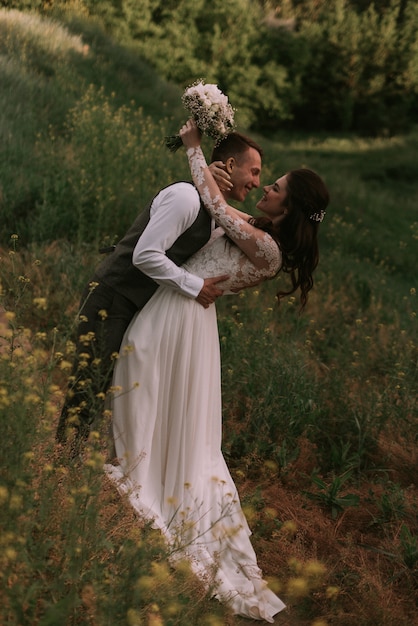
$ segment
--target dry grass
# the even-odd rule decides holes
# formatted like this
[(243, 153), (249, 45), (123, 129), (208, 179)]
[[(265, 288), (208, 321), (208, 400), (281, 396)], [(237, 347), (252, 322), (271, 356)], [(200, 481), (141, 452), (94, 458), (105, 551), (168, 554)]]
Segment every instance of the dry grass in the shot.
[[(333, 625), (340, 626), (413, 626), (416, 622), (418, 595), (417, 565), (412, 553), (418, 534), (418, 453), (412, 430), (407, 424), (414, 423), (410, 416), (399, 429), (392, 421), (380, 430), (370, 457), (369, 469), (358, 472), (342, 495), (347, 491), (360, 497), (359, 507), (348, 506), (334, 519), (324, 502), (312, 500), (306, 493), (316, 491), (310, 477), (321, 464), (321, 450), (306, 436), (299, 437), (294, 446), (299, 450), (297, 457), (281, 468), (256, 456), (231, 462), (231, 469), (253, 532), (253, 543), (263, 572), (289, 607), (276, 618), (276, 623), (291, 626)], [(28, 563), (16, 562), (2, 592), (3, 607), (8, 607), (8, 586), (19, 584), (29, 588), (38, 576), (47, 589), (49, 577), (65, 570), (71, 560), (64, 529), (69, 518), (79, 523), (69, 494), (89, 479), (83, 468), (69, 468), (53, 438), (66, 380), (65, 373), (55, 366), (51, 374), (55, 387), (48, 400), (56, 409), (46, 422), (42, 417), (36, 440), (31, 447), (31, 475), (26, 487), (39, 503), (50, 496), (48, 514), (31, 527), (32, 539), (42, 542), (53, 538), (45, 571), (33, 572)], [(31, 340), (36, 341), (36, 329), (43, 328), (49, 335), (48, 325), (61, 309), (64, 321), (74, 317), (74, 297), (71, 291), (71, 281), (64, 271), (70, 262), (58, 262), (64, 248), (56, 243), (43, 250), (42, 265), (33, 262), (33, 253), (1, 254), (4, 271), (3, 285), (8, 303), (18, 297), (23, 325), (17, 328), (14, 346), (21, 352), (19, 363), (32, 354)], [(95, 562), (103, 566), (114, 581), (126, 575), (122, 556), (128, 540), (139, 541), (145, 531), (142, 523), (100, 471), (94, 478), (95, 516), (92, 527), (88, 527), (89, 555), (84, 567), (88, 568)], [(217, 612), (215, 623), (236, 626), (250, 622), (227, 614), (220, 620), (218, 604), (208, 599), (197, 581), (188, 579), (177, 591), (190, 594), (198, 604), (202, 616)], [(92, 579), (79, 588), (81, 603), (72, 624), (101, 626), (98, 607), (99, 603)], [(312, 364), (319, 363), (318, 380), (326, 382), (327, 370), (313, 352), (307, 356)], [(13, 276), (30, 276), (31, 292), (19, 293), (23, 281), (14, 283)], [(46, 298), (49, 307), (46, 312), (30, 305), (34, 298)], [(34, 625), (40, 623), (44, 599), (40, 594)], [(347, 379), (345, 391), (353, 393), (350, 402), (354, 403), (359, 394)], [(331, 308), (326, 315), (318, 310), (317, 328), (332, 314)], [(9, 349), (10, 339), (3, 337), (2, 343), (3, 356)], [(58, 280), (69, 293), (63, 301), (61, 289), (55, 288)], [(227, 429), (241, 427), (230, 418)], [(17, 522), (25, 528), (30, 520), (21, 519)], [(41, 380), (46, 371), (39, 370), (37, 375)], [(88, 254), (81, 264), (90, 265)], [(171, 623), (185, 624), (184, 617)], [(104, 539), (95, 545), (95, 536)], [(3, 311), (1, 322), (7, 326)], [(25, 332), (26, 326), (34, 330), (30, 333)], [(412, 556), (407, 564), (408, 549)], [(405, 525), (411, 534), (405, 536)], [(317, 334), (317, 344), (323, 339)], [(332, 397), (326, 399), (332, 407)], [(152, 540), (158, 542), (154, 532)]]

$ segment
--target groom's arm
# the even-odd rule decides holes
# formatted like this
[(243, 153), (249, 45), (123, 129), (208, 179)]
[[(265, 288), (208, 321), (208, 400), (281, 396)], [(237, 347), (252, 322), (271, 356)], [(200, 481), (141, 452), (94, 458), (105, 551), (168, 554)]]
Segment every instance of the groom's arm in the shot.
[(200, 209), (200, 198), (195, 188), (187, 183), (178, 183), (163, 190), (155, 199), (151, 208), (150, 221), (138, 241), (133, 253), (133, 264), (160, 285), (166, 285), (195, 300), (205, 308), (215, 301), (224, 292), (216, 285), (227, 279), (227, 275), (203, 279), (178, 266), (166, 256), (166, 252), (181, 234), (185, 232), (194, 222)]
[(161, 191), (155, 198), (151, 207), (149, 223), (141, 235), (134, 249), (132, 259), (134, 265), (160, 285), (167, 285), (189, 297), (196, 298), (202, 289), (204, 283), (203, 279), (178, 266), (166, 256), (166, 252), (174, 243), (194, 222), (200, 208), (200, 198), (195, 188), (188, 183), (176, 183)]

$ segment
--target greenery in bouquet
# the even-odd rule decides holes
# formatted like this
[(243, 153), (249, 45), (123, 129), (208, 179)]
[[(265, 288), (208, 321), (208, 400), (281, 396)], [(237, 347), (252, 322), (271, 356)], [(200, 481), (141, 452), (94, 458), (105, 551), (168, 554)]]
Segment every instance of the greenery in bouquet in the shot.
[[(200, 131), (213, 139), (217, 143), (224, 137), (234, 129), (234, 109), (230, 104), (227, 96), (223, 94), (215, 84), (205, 84), (202, 79), (187, 88), (183, 94), (182, 99), (183, 105), (190, 115), (195, 121)], [(179, 135), (174, 135), (165, 138), (166, 145), (173, 153), (182, 146), (182, 141)]]

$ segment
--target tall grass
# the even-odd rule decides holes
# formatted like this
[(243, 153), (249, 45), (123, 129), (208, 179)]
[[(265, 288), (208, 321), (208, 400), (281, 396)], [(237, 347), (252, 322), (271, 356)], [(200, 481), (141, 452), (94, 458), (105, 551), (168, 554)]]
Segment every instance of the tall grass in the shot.
[(31, 237), (39, 241), (69, 236), (79, 243), (88, 242), (97, 244), (105, 237), (120, 237), (126, 230), (138, 212), (152, 196), (151, 189), (158, 189), (159, 181), (170, 182), (170, 169), (163, 164), (161, 136), (164, 132), (163, 123), (155, 123), (139, 109), (134, 110), (129, 106), (114, 107), (112, 96), (107, 97), (102, 89), (98, 90), (90, 85), (83, 96), (68, 112), (64, 136), (56, 136), (52, 128), (46, 137), (39, 138), (36, 148), (39, 155), (39, 168), (48, 174), (44, 175), (42, 195), (37, 204), (37, 212), (28, 219)]
[[(208, 592), (194, 578), (186, 564), (173, 573), (167, 563), (168, 551), (159, 535), (140, 522), (104, 478), (102, 469), (106, 456), (103, 433), (93, 432), (88, 442), (83, 463), (67, 464), (64, 454), (55, 448), (54, 438), (57, 409), (60, 404), (74, 345), (70, 338), (70, 324), (64, 329), (50, 326), (49, 317), (55, 301), (45, 296), (52, 286), (57, 286), (58, 274), (51, 278), (45, 266), (64, 251), (51, 248), (39, 258), (27, 253), (19, 254), (16, 236), (12, 241), (12, 248), (1, 260), (2, 303), (8, 309), (2, 316), (0, 328), (1, 348), (0, 422), (4, 438), (1, 454), (0, 475), (1, 574), (2, 584), (0, 618), (1, 623), (20, 625), (49, 624), (141, 624), (153, 619), (185, 624), (198, 623), (203, 606), (209, 626), (223, 611), (221, 606), (210, 602)], [(71, 263), (70, 251), (64, 252), (66, 259)]]
[[(321, 258), (307, 310), (301, 316), (294, 296), (277, 306), (275, 294), (285, 276), (254, 289), (218, 301), (224, 407), (224, 451), (240, 491), (261, 566), (288, 605), (288, 619), (295, 624), (411, 626), (415, 618), (417, 584), (417, 367), (416, 298), (417, 184), (412, 169), (417, 160), (418, 135), (369, 140), (352, 137), (258, 137), (266, 151), (263, 179), (267, 183), (289, 169), (305, 165), (322, 173), (333, 197), (321, 230)], [(55, 445), (54, 432), (72, 358), (74, 324), (80, 292), (99, 260), (98, 243), (121, 235), (143, 204), (158, 188), (176, 178), (189, 177), (184, 153), (167, 154), (161, 140), (174, 119), (164, 118), (160, 101), (153, 117), (147, 87), (145, 107), (129, 78), (144, 67), (129, 51), (112, 45), (94, 24), (69, 27), (36, 19), (30, 36), (25, 34), (26, 17), (14, 13), (2, 39), (0, 102), (2, 217), (0, 253), (0, 423), (3, 435), (0, 456), (1, 593), (0, 622), (11, 625), (228, 624), (237, 623), (224, 608), (213, 602), (186, 569), (175, 575), (167, 566), (167, 549), (153, 531), (142, 525), (101, 474), (106, 451), (102, 436), (92, 435), (83, 464), (67, 465)], [(67, 43), (67, 52), (53, 44), (54, 35)], [(251, 211), (257, 193), (253, 192), (246, 204)], [(155, 77), (155, 94), (161, 94), (162, 83)], [(125, 68), (113, 80), (110, 68)], [(173, 118), (181, 119), (181, 109), (173, 110)]]

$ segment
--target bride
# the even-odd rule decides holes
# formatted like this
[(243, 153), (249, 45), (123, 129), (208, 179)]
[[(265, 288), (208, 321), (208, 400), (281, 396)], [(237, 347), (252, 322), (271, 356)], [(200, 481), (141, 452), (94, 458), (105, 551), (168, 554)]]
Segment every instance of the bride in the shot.
[[(162, 285), (145, 307), (135, 316), (125, 334), (114, 374), (114, 387), (122, 390), (113, 403), (113, 431), (117, 462), (105, 466), (106, 472), (140, 515), (162, 531), (168, 543), (172, 560), (187, 559), (195, 572), (235, 614), (274, 623), (273, 616), (286, 606), (269, 588), (263, 579), (249, 538), (251, 533), (241, 508), (238, 494), (221, 452), (222, 415), (220, 354), (215, 305), (205, 309), (196, 302)], [(187, 153), (194, 182), (208, 210), (218, 225), (208, 243), (186, 262), (187, 269), (202, 277), (229, 275), (222, 287), (224, 293), (231, 294), (275, 276), (280, 269), (290, 273), (292, 281), (291, 293), (300, 287), (302, 307), (313, 284), (312, 273), (318, 261), (317, 230), (328, 202), (328, 193), (321, 179), (309, 170), (294, 170), (266, 187), (257, 207), (266, 217), (253, 218), (226, 204), (206, 164), (200, 145), (200, 134), (193, 121), (189, 121), (180, 131)]]

